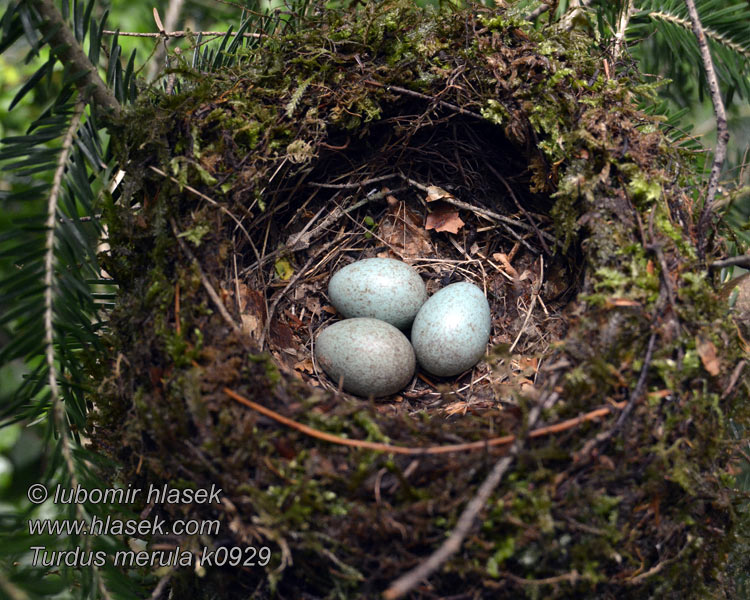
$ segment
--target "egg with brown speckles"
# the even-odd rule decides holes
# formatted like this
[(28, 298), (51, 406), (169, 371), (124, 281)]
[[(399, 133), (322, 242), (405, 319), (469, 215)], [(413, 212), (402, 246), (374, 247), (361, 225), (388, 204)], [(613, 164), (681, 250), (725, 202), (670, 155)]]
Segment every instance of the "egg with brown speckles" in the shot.
[(382, 320), (400, 329), (408, 328), (427, 297), (426, 287), (420, 275), (409, 265), (401, 261), (385, 258), (371, 258), (354, 262), (342, 268), (333, 275), (329, 284), (328, 295), (332, 303), (345, 318), (366, 317)]
[(448, 286), (438, 291), (423, 304), (414, 321), (411, 332), (411, 341), (418, 361), (421, 367), (430, 373), (440, 376), (451, 376), (456, 375), (474, 366), (484, 354), (490, 334), (491, 324), (490, 308), (484, 293), (476, 285), (466, 282), (460, 282)]
[(397, 328), (383, 321), (370, 318), (353, 318), (337, 322), (324, 329), (318, 336), (315, 342), (315, 356), (318, 364), (337, 385), (343, 379), (342, 387), (346, 392), (365, 397), (380, 397), (389, 395), (399, 391), (411, 381), (416, 365), (414, 350), (405, 335)]

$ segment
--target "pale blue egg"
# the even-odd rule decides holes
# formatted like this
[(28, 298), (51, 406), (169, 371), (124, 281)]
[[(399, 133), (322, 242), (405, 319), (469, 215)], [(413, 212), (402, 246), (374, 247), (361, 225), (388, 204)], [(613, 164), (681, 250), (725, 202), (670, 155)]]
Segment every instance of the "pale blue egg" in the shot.
[(330, 280), (328, 292), (329, 298), (338, 311), (346, 318), (359, 317), (369, 317), (384, 321), (401, 329), (407, 329), (427, 298), (426, 287), (420, 275), (409, 265), (401, 261), (384, 258), (372, 258), (354, 262), (337, 271)]
[(416, 367), (414, 350), (405, 335), (395, 327), (383, 321), (370, 318), (354, 318), (337, 322), (324, 329), (317, 337), (315, 343), (315, 355), (318, 365), (326, 372), (337, 386), (343, 377), (343, 389), (353, 394), (365, 397), (377, 397), (386, 396), (399, 391), (411, 381)]
[(414, 321), (411, 332), (411, 339), (417, 359), (421, 367), (430, 373), (440, 376), (451, 376), (456, 375), (474, 366), (485, 353), (490, 334), (491, 320), (489, 305), (481, 289), (475, 285), (467, 282), (460, 282), (448, 286), (440, 290), (427, 300), (419, 311)]

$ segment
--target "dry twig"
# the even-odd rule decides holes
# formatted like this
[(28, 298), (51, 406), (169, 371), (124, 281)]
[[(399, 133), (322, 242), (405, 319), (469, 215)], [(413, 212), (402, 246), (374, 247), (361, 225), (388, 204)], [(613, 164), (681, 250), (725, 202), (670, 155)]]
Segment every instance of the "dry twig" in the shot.
[(231, 317), (223, 303), (203, 272), (197, 259), (187, 245), (179, 235), (179, 231), (173, 218), (170, 218), (169, 220), (174, 236), (184, 253), (195, 265), (198, 271), (202, 285), (207, 292), (210, 298), (225, 321), (232, 328), (234, 332), (240, 334), (241, 330)]
[(709, 269), (712, 270), (720, 269), (731, 266), (738, 266), (746, 269), (750, 269), (750, 254), (746, 254), (715, 261), (709, 265)]
[(705, 247), (707, 231), (711, 218), (718, 186), (719, 177), (726, 157), (729, 134), (725, 109), (711, 55), (703, 28), (694, 0), (685, 0), (698, 44), (715, 113), (717, 129), (717, 141), (712, 168), (710, 173), (705, 200), (698, 224), (698, 252), (701, 259), (705, 257)]
[[(427, 578), (438, 569), (454, 554), (459, 550), (464, 540), (474, 525), (478, 514), (486, 504), (491, 494), (499, 484), (506, 471), (523, 446), (523, 438), (518, 437), (514, 442), (507, 454), (498, 461), (479, 488), (476, 494), (469, 502), (460, 516), (454, 529), (450, 535), (430, 557), (415, 568), (395, 580), (382, 596), (387, 600), (395, 600), (403, 596), (413, 589), (419, 582)], [(528, 428), (533, 427), (540, 415), (543, 408), (553, 403), (557, 398), (557, 394), (553, 391), (531, 409), (528, 416)], [(549, 387), (554, 388), (555, 377)]]
[[(288, 418), (225, 387), (223, 391), (232, 399), (281, 424), (314, 438), (340, 445), (396, 454), (409, 455), (432, 455), (471, 451), (485, 451), (489, 448), (511, 444), (516, 440), (516, 435), (508, 435), (475, 442), (427, 447), (408, 447), (341, 437), (318, 430)], [(576, 417), (551, 425), (538, 428), (530, 431), (528, 438), (537, 438), (562, 432), (584, 423), (601, 418), (625, 406), (624, 401), (607, 406), (598, 408)], [(557, 398), (554, 394), (549, 398)]]

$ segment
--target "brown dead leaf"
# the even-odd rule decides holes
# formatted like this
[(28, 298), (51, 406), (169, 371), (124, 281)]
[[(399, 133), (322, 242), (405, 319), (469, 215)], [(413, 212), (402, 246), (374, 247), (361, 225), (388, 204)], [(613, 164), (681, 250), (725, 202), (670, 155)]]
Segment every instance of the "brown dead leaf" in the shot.
[(505, 253), (494, 253), (492, 256), (493, 259), (501, 264), (505, 271), (507, 273), (513, 277), (513, 278), (518, 279), (519, 275), (516, 269), (512, 266), (508, 257)]
[(445, 190), (437, 186), (427, 186), (427, 197), (424, 199), (428, 202), (432, 202), (445, 199), (451, 199), (455, 200), (455, 196), (454, 196)]
[(265, 321), (265, 308), (264, 297), (259, 291), (251, 289), (244, 283), (238, 283), (239, 295), (238, 302), (240, 313), (242, 331), (255, 340), (259, 340)]
[(696, 336), (696, 348), (702, 363), (707, 372), (714, 376), (718, 375), (720, 371), (720, 366), (715, 345), (707, 338), (701, 335)]
[(389, 248), (390, 252), (403, 259), (414, 258), (434, 255), (429, 235), (422, 225), (422, 218), (407, 208), (403, 202), (398, 202), (389, 208), (388, 213), (381, 223), (379, 229), (379, 236)]
[(447, 232), (456, 234), (465, 224), (460, 217), (458, 211), (448, 203), (441, 202), (435, 206), (433, 211), (427, 215), (425, 226), (426, 231), (434, 229), (437, 232)]
[(294, 347), (292, 330), (287, 324), (277, 319), (273, 319), (271, 323), (270, 332), (270, 341), (273, 346), (280, 349), (288, 349)]
[(451, 416), (457, 414), (465, 415), (468, 409), (468, 404), (462, 401), (458, 401), (453, 403), (445, 408), (444, 411), (447, 415)]
[(304, 329), (304, 324), (297, 316), (292, 313), (290, 309), (284, 310), (284, 314), (287, 318), (289, 325), (295, 330)]
[(241, 319), (241, 331), (256, 341), (259, 339), (262, 331), (262, 321), (252, 314), (247, 313), (243, 313), (240, 315)]
[(313, 374), (314, 370), (312, 360), (309, 358), (307, 358), (298, 362), (294, 365), (294, 369), (298, 371), (304, 372), (309, 374)]

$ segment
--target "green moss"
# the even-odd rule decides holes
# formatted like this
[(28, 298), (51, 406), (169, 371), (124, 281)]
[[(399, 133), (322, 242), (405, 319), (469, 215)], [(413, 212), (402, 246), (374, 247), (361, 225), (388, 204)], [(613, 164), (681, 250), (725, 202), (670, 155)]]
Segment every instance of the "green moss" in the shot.
[[(497, 417), (508, 398), (491, 395), (487, 412), (449, 419), (415, 402), (410, 411), (388, 411), (304, 385), (242, 337), (231, 333), (200, 281), (224, 288), (231, 252), (253, 254), (227, 212), (239, 217), (259, 248), (285, 241), (288, 213), (326, 190), (307, 183), (341, 183), (343, 171), (380, 174), (397, 165), (406, 172), (435, 178), (439, 170), (421, 159), (425, 136), (450, 146), (454, 132), (469, 130), (488, 144), (467, 161), (480, 166), (486, 156), (514, 153), (528, 168), (506, 173), (540, 224), (554, 223), (553, 256), (576, 271), (565, 339), (553, 343), (542, 365), (558, 365), (557, 398), (543, 414), (544, 425), (610, 407), (611, 412), (541, 438), (528, 439), (482, 513), (480, 526), (441, 572), (430, 579), (430, 595), (485, 594), (487, 577), (494, 579), (493, 597), (586, 598), (717, 597), (721, 587), (715, 579), (743, 517), (727, 476), (733, 447), (728, 420), (748, 424), (748, 388), (740, 384), (726, 397), (726, 372), (712, 377), (705, 369), (696, 340), (711, 341), (727, 374), (743, 357), (741, 343), (675, 214), (687, 190), (701, 181), (690, 156), (669, 147), (654, 121), (638, 111), (636, 100), (654, 91), (634, 75), (602, 76), (600, 51), (581, 33), (534, 29), (502, 8), (492, 13), (421, 11), (405, 1), (363, 6), (351, 15), (322, 10), (311, 23), (241, 49), (234, 64), (205, 76), (182, 64), (175, 72), (182, 80), (177, 95), (143, 94), (114, 143), (129, 176), (117, 204), (106, 198), (105, 210), (112, 249), (104, 265), (120, 283), (118, 306), (111, 316), (111, 361), (100, 367), (101, 388), (92, 400), (102, 414), (94, 437), (135, 476), (190, 485), (221, 481), (229, 501), (219, 515), (231, 542), (273, 545), (275, 558), (270, 568), (235, 572), (213, 581), (219, 597), (249, 597), (258, 589), (281, 596), (373, 597), (445, 539), (498, 458), (493, 452), (414, 456), (390, 455), (332, 444), (232, 401), (223, 390), (229, 388), (297, 424), (339, 437), (422, 447), (486, 438), (489, 425), (518, 434), (534, 400), (526, 397), (507, 421)], [(477, 202), (513, 216), (518, 210), (491, 190), (473, 189)], [(196, 257), (195, 263), (173, 238), (172, 221)], [(309, 259), (290, 251), (281, 255), (291, 267)], [(657, 340), (650, 364), (644, 364), (650, 334)], [(633, 578), (661, 564), (665, 567), (635, 584)], [(623, 424), (615, 425), (625, 405), (632, 407)], [(220, 205), (188, 192), (187, 185)], [(537, 373), (540, 390), (549, 372)], [(631, 398), (643, 371), (644, 386)], [(157, 175), (151, 165), (177, 179)], [(176, 287), (182, 296), (176, 315)]]

